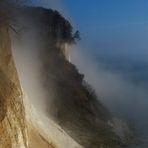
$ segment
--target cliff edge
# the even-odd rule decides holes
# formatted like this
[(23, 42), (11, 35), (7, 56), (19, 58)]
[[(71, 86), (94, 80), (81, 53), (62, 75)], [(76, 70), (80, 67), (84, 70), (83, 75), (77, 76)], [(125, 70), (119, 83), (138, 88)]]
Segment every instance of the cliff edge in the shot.
[[(79, 73), (76, 67), (67, 60), (62, 47), (63, 44), (71, 44), (75, 43), (75, 36), (71, 25), (59, 12), (48, 9), (40, 8), (27, 7), (20, 10), (20, 13), (17, 17), (19, 26), (26, 29), (22, 33), (22, 40), (26, 40), (26, 32), (33, 34), (33, 38), (27, 36), (27, 42), (24, 44), (32, 45), (33, 43), (38, 46), (25, 46), (25, 48), (21, 48), (16, 49), (12, 44), (13, 37), (10, 38), (10, 29), (8, 23), (1, 23), (0, 26), (0, 137), (0, 148), (57, 148), (82, 148), (80, 147), (89, 148), (119, 148), (124, 146), (124, 143), (120, 135), (116, 133), (116, 124), (114, 124), (114, 119), (110, 113), (99, 100), (99, 99), (92, 87), (84, 80), (84, 75)], [(38, 108), (36, 105), (37, 99), (41, 100), (46, 99), (46, 114), (39, 110), (41, 103)], [(39, 81), (42, 85), (42, 87), (38, 87), (36, 81), (32, 86), (32, 80)], [(38, 95), (37, 91), (40, 92), (40, 88), (43, 89), (43, 96), (42, 96)], [(39, 71), (34, 68), (38, 67)], [(36, 92), (32, 91), (36, 88)], [(46, 97), (43, 97), (45, 92)], [(120, 129), (120, 124), (117, 125)], [(33, 102), (32, 99), (36, 99)]]

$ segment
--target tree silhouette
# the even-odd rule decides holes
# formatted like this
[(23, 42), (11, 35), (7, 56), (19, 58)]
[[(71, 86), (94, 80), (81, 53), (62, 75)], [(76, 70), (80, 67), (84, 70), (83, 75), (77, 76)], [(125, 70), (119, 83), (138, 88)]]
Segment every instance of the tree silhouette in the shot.
[(75, 41), (76, 39), (77, 41), (81, 40), (80, 33), (78, 30), (74, 33), (73, 37)]
[(62, 16), (58, 11), (48, 10), (47, 9), (45, 13), (44, 11), (44, 15), (42, 19), (44, 20), (42, 20), (46, 25), (46, 29), (49, 35), (50, 35), (59, 42), (63, 42), (74, 43), (79, 40), (80, 40), (80, 32), (78, 31), (77, 30), (74, 34), (73, 32), (73, 28), (69, 21)]

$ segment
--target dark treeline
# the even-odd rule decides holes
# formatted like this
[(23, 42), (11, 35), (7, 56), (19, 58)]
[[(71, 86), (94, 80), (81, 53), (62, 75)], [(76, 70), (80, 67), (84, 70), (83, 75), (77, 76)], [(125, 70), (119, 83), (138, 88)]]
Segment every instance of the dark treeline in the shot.
[[(53, 38), (60, 42), (76, 43), (77, 40), (80, 40), (80, 35), (79, 31), (74, 32), (73, 29), (73, 28), (69, 21), (62, 16), (58, 11), (49, 9), (46, 9), (46, 11), (42, 8), (40, 8), (40, 13), (41, 13), (43, 17), (41, 17), (41, 22), (45, 22), (43, 23), (46, 24), (47, 35), (48, 34), (52, 35)], [(25, 3), (28, 1), (26, 0), (1, 0), (0, 3), (0, 23), (5, 22), (5, 23), (7, 22), (11, 28), (12, 29), (13, 29), (12, 25), (16, 18), (18, 13), (20, 13), (20, 11)], [(29, 8), (27, 7), (28, 10), (32, 11), (31, 13), (36, 15), (37, 14), (36, 11), (39, 11), (39, 8), (35, 9)]]
[(73, 28), (69, 21), (62, 16), (58, 11), (50, 9), (38, 8), (27, 7), (27, 12), (36, 18), (37, 18), (37, 21), (39, 21), (38, 18), (40, 15), (40, 23), (41, 21), (44, 25), (44, 27), (46, 30), (47, 31), (46, 34), (52, 36), (52, 39), (54, 39), (59, 42), (65, 42), (72, 43), (76, 43), (76, 41), (80, 40), (80, 34), (78, 30), (74, 32)]

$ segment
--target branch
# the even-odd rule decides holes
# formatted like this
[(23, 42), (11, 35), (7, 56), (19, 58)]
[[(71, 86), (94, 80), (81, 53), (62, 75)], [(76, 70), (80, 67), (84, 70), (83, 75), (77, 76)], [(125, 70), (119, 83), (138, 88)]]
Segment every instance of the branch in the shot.
[(17, 34), (19, 34), (14, 27), (9, 24), (9, 28)]

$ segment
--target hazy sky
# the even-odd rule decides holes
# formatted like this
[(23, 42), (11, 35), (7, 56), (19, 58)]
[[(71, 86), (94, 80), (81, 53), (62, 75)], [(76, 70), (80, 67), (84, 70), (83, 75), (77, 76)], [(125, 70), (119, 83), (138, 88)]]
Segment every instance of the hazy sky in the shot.
[(95, 53), (108, 53), (112, 54), (133, 55), (139, 55), (143, 56), (148, 55), (148, 0), (51, 0), (32, 0), (37, 4), (42, 5), (48, 7), (53, 7), (54, 9), (58, 9), (67, 15), (67, 17), (71, 17), (73, 24), (75, 24), (76, 28), (80, 30), (82, 38), (82, 42), (84, 47), (86, 46), (87, 48)]

